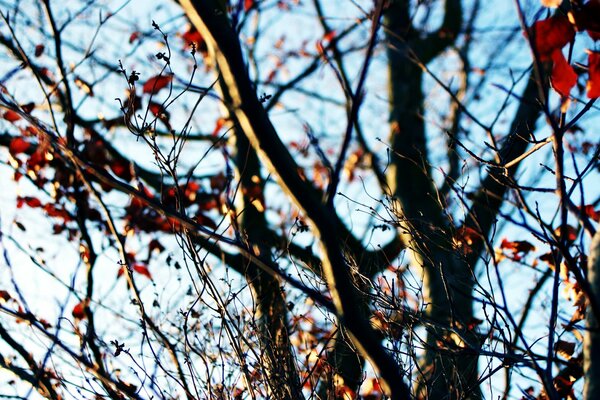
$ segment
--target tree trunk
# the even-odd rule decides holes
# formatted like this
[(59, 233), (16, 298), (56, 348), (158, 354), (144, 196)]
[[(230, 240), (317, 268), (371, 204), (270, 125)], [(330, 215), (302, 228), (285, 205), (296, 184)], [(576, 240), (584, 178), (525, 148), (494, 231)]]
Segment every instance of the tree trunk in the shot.
[[(600, 399), (600, 335), (599, 324), (592, 311), (591, 307), (588, 306), (586, 318), (586, 331), (583, 350), (584, 354), (584, 368), (585, 374), (584, 399), (589, 400)], [(600, 230), (598, 230), (593, 238), (589, 254), (588, 271), (588, 280), (592, 290), (596, 297), (600, 295)]]

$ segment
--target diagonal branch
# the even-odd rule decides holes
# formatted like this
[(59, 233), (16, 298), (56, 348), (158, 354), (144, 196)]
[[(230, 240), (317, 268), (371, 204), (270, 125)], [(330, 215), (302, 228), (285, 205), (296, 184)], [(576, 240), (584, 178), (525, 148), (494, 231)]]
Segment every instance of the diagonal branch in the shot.
[(360, 317), (360, 312), (356, 309), (355, 298), (359, 294), (354, 285), (341, 248), (339, 223), (335, 215), (324, 206), (312, 187), (300, 177), (298, 166), (281, 141), (256, 95), (256, 92), (249, 78), (237, 35), (231, 26), (224, 10), (219, 10), (215, 1), (181, 0), (181, 5), (192, 22), (210, 44), (231, 95), (236, 115), (243, 131), (248, 138), (252, 146), (266, 163), (271, 172), (277, 175), (286, 192), (310, 220), (322, 246), (323, 256), (323, 270), (332, 295), (337, 316), (351, 333), (355, 343), (372, 362), (394, 398), (409, 398), (409, 391), (403, 380), (403, 374), (399, 366), (378, 340), (374, 331), (366, 320)]

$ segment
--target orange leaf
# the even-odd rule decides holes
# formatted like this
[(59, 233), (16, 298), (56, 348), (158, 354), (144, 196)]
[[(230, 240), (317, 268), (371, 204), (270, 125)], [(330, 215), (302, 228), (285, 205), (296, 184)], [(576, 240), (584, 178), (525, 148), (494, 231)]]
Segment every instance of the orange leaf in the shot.
[(126, 181), (130, 181), (133, 179), (133, 175), (130, 163), (126, 160), (115, 160), (109, 164), (109, 166), (113, 173), (120, 178)]
[(142, 34), (138, 31), (134, 31), (130, 36), (129, 38), (129, 42), (130, 44), (137, 40), (140, 36)]
[(21, 116), (17, 113), (16, 112), (11, 110), (7, 110), (3, 115), (3, 118), (8, 121), (10, 122), (14, 122), (20, 120), (21, 118)]
[(31, 143), (27, 142), (24, 138), (18, 137), (12, 140), (9, 146), (9, 150), (10, 154), (14, 156), (14, 155), (26, 152), (31, 146)]
[(512, 251), (514, 254), (519, 253), (526, 254), (530, 252), (535, 250), (535, 246), (527, 241), (508, 241), (507, 239), (503, 239), (500, 248)]
[(72, 314), (74, 318), (79, 320), (84, 319), (85, 319), (86, 315), (85, 314), (85, 307), (86, 303), (84, 299), (81, 302), (74, 306), (72, 310)]
[[(573, 243), (577, 238), (577, 231), (574, 227), (570, 225), (566, 225), (565, 229), (567, 242), (568, 241)], [(561, 228), (559, 225), (559, 227), (555, 229), (554, 233), (559, 237), (560, 237), (561, 233)]]
[(45, 48), (44, 44), (39, 44), (35, 46), (35, 50), (34, 55), (36, 57), (40, 57), (43, 53), (45, 49)]
[(12, 299), (12, 297), (9, 293), (8, 291), (4, 290), (0, 290), (0, 300), (2, 300), (2, 302), (7, 302)]
[(323, 37), (323, 41), (326, 42), (331, 42), (336, 35), (336, 31), (334, 30), (330, 30), (330, 31), (326, 33)]
[(595, 209), (593, 205), (587, 205), (582, 208), (583, 212), (591, 219), (597, 222), (600, 222), (600, 211), (596, 210)]
[(553, 69), (552, 67), (551, 81), (552, 87), (563, 97), (568, 97), (571, 90), (577, 81), (577, 75), (562, 53), (562, 50), (557, 49), (552, 53)]
[(590, 37), (594, 40), (600, 40), (600, 1), (590, 0), (579, 9), (575, 8), (572, 11), (572, 15), (578, 31), (582, 31), (586, 30)]
[(186, 45), (190, 45), (194, 42), (198, 48), (203, 42), (204, 44), (204, 40), (201, 34), (194, 28), (190, 26), (188, 30), (180, 36), (184, 39)]
[(588, 57), (589, 75), (589, 79), (587, 83), (587, 94), (588, 98), (592, 99), (600, 97), (600, 52), (590, 52)]
[(172, 76), (168, 75), (158, 75), (151, 78), (143, 85), (143, 93), (147, 93), (154, 94), (160, 90), (168, 86), (172, 80)]
[(143, 264), (139, 263), (137, 263), (132, 266), (132, 270), (140, 274), (145, 276), (150, 279), (152, 279), (152, 276), (147, 266)]
[(550, 59), (554, 51), (563, 47), (574, 39), (575, 32), (567, 17), (559, 15), (537, 22), (533, 25), (531, 30), (535, 48), (541, 61), (545, 61)]
[(198, 212), (194, 218), (194, 219), (197, 223), (201, 225), (206, 226), (216, 231), (217, 227), (217, 226), (215, 222), (207, 216), (200, 212)]
[(38, 208), (42, 207), (42, 203), (38, 198), (26, 196), (22, 197), (20, 196), (18, 197), (17, 198), (17, 208), (21, 208), (25, 204), (30, 207), (33, 208)]
[(225, 118), (219, 118), (216, 122), (215, 127), (212, 133), (212, 136), (217, 136), (221, 129), (227, 121)]

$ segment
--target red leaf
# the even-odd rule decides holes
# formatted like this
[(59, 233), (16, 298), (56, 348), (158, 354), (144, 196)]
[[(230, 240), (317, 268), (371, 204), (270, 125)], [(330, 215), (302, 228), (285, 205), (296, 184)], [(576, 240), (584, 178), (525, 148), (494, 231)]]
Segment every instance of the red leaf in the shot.
[(226, 119), (224, 118), (219, 118), (216, 122), (215, 127), (212, 133), (213, 136), (217, 136), (219, 132), (226, 122)]
[(578, 31), (582, 31), (586, 30), (590, 37), (594, 40), (600, 40), (600, 1), (590, 0), (579, 9), (575, 8), (572, 12)]
[(12, 299), (12, 297), (9, 293), (8, 291), (4, 290), (0, 290), (0, 300), (3, 300), (3, 302), (6, 302)]
[(255, 2), (254, 0), (244, 0), (244, 11), (249, 11), (254, 6)]
[(588, 57), (589, 75), (589, 79), (587, 83), (587, 94), (588, 98), (592, 99), (600, 97), (600, 52), (590, 52)]
[(143, 86), (143, 93), (147, 93), (154, 94), (160, 90), (168, 86), (172, 80), (172, 76), (168, 75), (159, 75), (149, 79)]
[(591, 219), (597, 222), (600, 222), (600, 211), (595, 210), (593, 205), (587, 205), (582, 208), (583, 212)]
[(129, 43), (131, 44), (139, 38), (141, 34), (139, 31), (136, 31), (132, 33), (129, 38)]
[[(136, 272), (149, 278), (150, 279), (152, 279), (151, 272), (150, 274), (148, 267), (145, 265), (140, 263), (136, 263), (131, 266), (132, 271)], [(117, 278), (120, 278), (124, 274), (126, 266), (121, 266), (118, 271), (117, 274)]]
[(335, 30), (331, 30), (323, 36), (323, 41), (326, 42), (331, 42), (331, 40), (336, 36), (336, 32)]
[[(572, 242), (574, 242), (577, 238), (577, 229), (570, 225), (566, 225), (565, 229), (567, 241)], [(559, 225), (559, 227), (555, 229), (554, 233), (560, 238), (561, 232), (561, 228)]]
[(43, 44), (39, 44), (35, 46), (35, 50), (34, 55), (36, 57), (40, 57), (43, 53), (45, 49), (45, 47)]
[(24, 138), (18, 137), (12, 140), (9, 146), (9, 150), (10, 154), (14, 156), (14, 155), (26, 152), (31, 146), (31, 143), (27, 142)]
[(132, 270), (140, 274), (145, 276), (150, 279), (152, 279), (152, 276), (147, 266), (143, 264), (139, 263), (137, 263), (132, 266)]
[(74, 307), (72, 310), (72, 314), (74, 318), (81, 320), (81, 319), (85, 319), (86, 315), (85, 314), (85, 300), (82, 301), (76, 305)]
[(560, 49), (573, 40), (575, 35), (575, 31), (566, 16), (559, 15), (541, 21), (537, 21), (532, 27), (531, 31), (534, 42), (534, 46), (541, 61), (549, 60), (555, 50)]
[(216, 231), (217, 227), (217, 226), (215, 222), (207, 216), (200, 212), (198, 212), (194, 218), (194, 219), (197, 223), (201, 225), (206, 226)]
[(128, 161), (120, 159), (121, 160), (115, 160), (109, 164), (110, 168), (115, 175), (124, 180), (129, 182), (133, 179), (133, 175), (131, 165)]
[(203, 45), (204, 41), (204, 40), (201, 34), (194, 28), (190, 26), (188, 30), (180, 36), (184, 39), (186, 45), (190, 46), (193, 43), (195, 43), (197, 48), (199, 48), (202, 43)]
[(23, 104), (20, 106), (23, 111), (28, 114), (32, 113), (31, 112), (35, 107), (35, 103), (33, 102), (28, 102), (30, 103)]
[(47, 216), (52, 217), (60, 218), (64, 220), (65, 221), (70, 221), (73, 219), (72, 218), (68, 211), (62, 208), (58, 208), (53, 204), (47, 203), (49, 204), (44, 205), (43, 208), (46, 213)]
[(17, 208), (22, 208), (22, 206), (26, 204), (28, 206), (32, 208), (38, 208), (42, 207), (42, 203), (38, 198), (26, 196), (22, 197), (21, 196), (17, 197)]
[(149, 246), (149, 252), (151, 253), (155, 251), (156, 251), (159, 253), (163, 252), (165, 249), (165, 247), (161, 244), (159, 240), (155, 239), (154, 239), (150, 241)]
[(577, 81), (577, 75), (562, 53), (562, 50), (557, 49), (552, 53), (553, 69), (552, 67), (551, 81), (552, 87), (563, 97), (568, 97), (571, 90)]
[(163, 108), (162, 105), (154, 102), (150, 102), (148, 107), (151, 112), (154, 116), (158, 116), (163, 112)]
[(535, 250), (535, 246), (527, 241), (508, 241), (505, 237), (501, 243), (501, 248), (504, 249), (509, 250), (515, 254), (519, 253), (526, 254), (530, 252)]
[(11, 123), (17, 121), (21, 119), (21, 116), (17, 113), (16, 112), (11, 110), (7, 110), (3, 115), (3, 118)]

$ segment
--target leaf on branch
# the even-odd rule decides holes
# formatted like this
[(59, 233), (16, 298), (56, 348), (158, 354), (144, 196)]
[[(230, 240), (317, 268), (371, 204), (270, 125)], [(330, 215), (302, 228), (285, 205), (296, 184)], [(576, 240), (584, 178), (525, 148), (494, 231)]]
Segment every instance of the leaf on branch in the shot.
[(594, 0), (590, 0), (579, 9), (575, 8), (569, 16), (574, 22), (578, 31), (587, 31), (588, 35), (594, 40), (600, 40), (600, 1)]
[(130, 35), (129, 39), (129, 43), (131, 44), (135, 41), (141, 36), (141, 32), (137, 31), (135, 31)]
[(17, 199), (17, 208), (22, 208), (24, 204), (32, 208), (38, 208), (42, 207), (42, 203), (38, 198), (27, 196), (23, 196), (25, 197), (18, 196)]
[(86, 303), (88, 303), (84, 300), (81, 301), (81, 302), (74, 306), (74, 307), (71, 312), (73, 317), (77, 320), (81, 320), (86, 318), (85, 311)]
[(600, 97), (600, 52), (589, 52), (588, 58), (589, 78), (586, 89), (587, 89), (587, 98), (594, 99)]
[(152, 276), (147, 266), (143, 264), (139, 263), (135, 263), (132, 267), (132, 270), (152, 280)]
[(244, 0), (244, 11), (247, 12), (254, 7), (255, 3), (255, 0)]
[(172, 75), (158, 75), (151, 78), (143, 85), (143, 93), (155, 94), (162, 89), (166, 87), (171, 83), (172, 79)]
[(14, 156), (18, 154), (24, 153), (31, 148), (31, 143), (27, 142), (24, 138), (18, 137), (13, 139), (12, 140), (9, 146), (9, 153)]
[(531, 32), (535, 49), (541, 61), (546, 61), (550, 60), (552, 55), (555, 50), (559, 50), (574, 39), (575, 31), (567, 18), (559, 15), (541, 21), (537, 21), (531, 28)]
[(186, 32), (180, 35), (184, 41), (186, 47), (195, 46), (195, 49), (202, 53), (202, 54), (206, 54), (208, 50), (206, 43), (200, 32), (196, 30), (193, 26), (189, 26)]
[(109, 165), (110, 169), (115, 175), (124, 180), (129, 182), (133, 179), (133, 175), (132, 166), (130, 162), (126, 160), (122, 159), (112, 161)]
[(0, 304), (7, 302), (12, 299), (12, 297), (7, 290), (0, 290)]
[(200, 212), (198, 212), (194, 218), (193, 218), (195, 222), (199, 224), (210, 228), (216, 231), (217, 227), (217, 226), (215, 222), (210, 218), (204, 214)]
[(589, 204), (591, 205), (586, 205), (582, 207), (582, 210), (584, 214), (594, 221), (599, 222), (600, 222), (600, 211), (595, 209), (593, 205)]
[[(577, 235), (578, 235), (577, 229), (570, 225), (566, 225), (565, 230), (566, 236), (566, 240), (569, 242), (573, 242), (577, 239)], [(560, 238), (561, 234), (561, 228), (559, 225), (559, 227), (555, 229), (554, 233)]]
[(574, 87), (577, 81), (577, 75), (572, 67), (568, 62), (560, 49), (555, 49), (552, 55), (553, 66), (551, 76), (551, 83), (553, 88), (564, 98), (568, 97), (572, 88)]
[[(134, 263), (131, 267), (131, 271), (138, 273), (152, 280), (153, 279), (151, 274), (148, 268), (145, 264), (139, 263)], [(117, 278), (119, 278), (124, 275), (126, 266), (122, 265), (119, 269), (117, 273)]]
[(570, 359), (574, 353), (575, 349), (575, 343), (561, 340), (558, 340), (555, 345), (555, 350), (558, 354), (567, 359)]
[(11, 110), (7, 110), (3, 115), (2, 118), (12, 123), (13, 123), (21, 119), (21, 116), (16, 112)]
[(541, 0), (541, 2), (542, 6), (550, 8), (555, 8), (559, 7), (562, 2), (562, 0)]
[(36, 57), (36, 58), (41, 56), (43, 53), (45, 49), (45, 48), (44, 44), (39, 44), (35, 46), (34, 56)]

